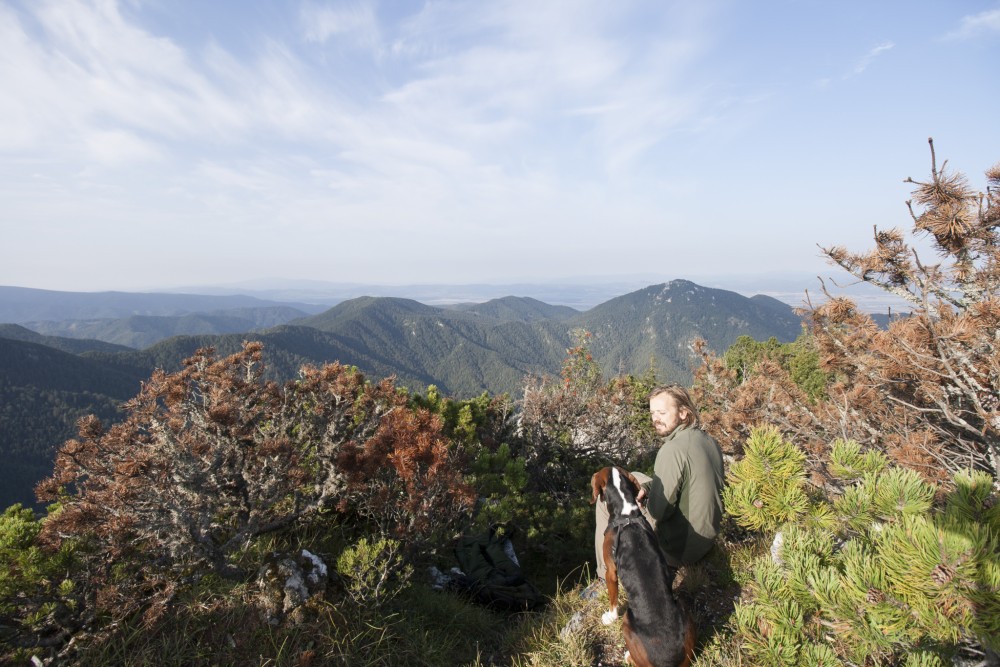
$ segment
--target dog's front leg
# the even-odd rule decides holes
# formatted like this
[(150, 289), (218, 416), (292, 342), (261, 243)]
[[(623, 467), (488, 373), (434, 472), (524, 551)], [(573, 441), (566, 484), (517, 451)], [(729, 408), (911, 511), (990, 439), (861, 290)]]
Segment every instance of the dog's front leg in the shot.
[(602, 615), (602, 623), (608, 626), (618, 618), (618, 583), (617, 571), (612, 552), (615, 534), (613, 530), (609, 530), (605, 534), (603, 549), (603, 555), (606, 568), (605, 576), (608, 592), (610, 609)]
[(624, 664), (636, 667), (650, 667), (651, 663), (646, 650), (639, 639), (635, 634), (632, 627), (632, 618), (630, 614), (626, 614), (622, 627), (626, 648), (624, 660)]

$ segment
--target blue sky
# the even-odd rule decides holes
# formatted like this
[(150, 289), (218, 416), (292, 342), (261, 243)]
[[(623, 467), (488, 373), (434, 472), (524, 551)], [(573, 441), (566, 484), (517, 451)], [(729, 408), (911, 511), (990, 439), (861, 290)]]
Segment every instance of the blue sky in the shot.
[(933, 137), (939, 155), (981, 187), (983, 172), (1000, 159), (1000, 1), (590, 1), (392, 2), (101, 0), (2, 0), (0, 9), (0, 284), (77, 291), (146, 289), (284, 279), (385, 284), (538, 282), (639, 276), (651, 283), (676, 278), (779, 273), (844, 277), (823, 261), (816, 244), (868, 249), (873, 226), (908, 227), (906, 176), (925, 177), (929, 170), (928, 137)]

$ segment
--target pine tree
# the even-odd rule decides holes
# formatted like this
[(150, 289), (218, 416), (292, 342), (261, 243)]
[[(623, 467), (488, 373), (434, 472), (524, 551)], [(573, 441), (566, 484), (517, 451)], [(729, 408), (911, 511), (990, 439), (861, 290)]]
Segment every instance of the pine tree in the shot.
[[(952, 174), (937, 164), (931, 143), (931, 177), (926, 181), (907, 180), (916, 187), (909, 205), (913, 238), (928, 237), (939, 258), (933, 263), (920, 257), (902, 230), (875, 230), (875, 248), (866, 253), (853, 253), (835, 246), (822, 249), (830, 261), (855, 277), (906, 300), (912, 310), (882, 329), (849, 299), (822, 288), (828, 300), (804, 312), (808, 316), (811, 348), (802, 358), (804, 365), (795, 369), (773, 353), (759, 354), (754, 364), (744, 363), (734, 367), (703, 349), (703, 365), (697, 370), (694, 395), (703, 411), (703, 422), (727, 452), (739, 455), (752, 425), (771, 424), (804, 449), (814, 481), (830, 483), (827, 444), (836, 439), (850, 440), (887, 454), (893, 462), (919, 472), (926, 479), (943, 483), (971, 465), (990, 474), (1000, 491), (1000, 180), (1000, 164), (986, 172), (986, 193), (974, 191), (961, 174)], [(818, 360), (822, 373), (803, 372)]]
[(867, 253), (853, 253), (836, 246), (822, 249), (828, 258), (856, 278), (904, 299), (912, 309), (908, 317), (896, 318), (885, 331), (879, 329), (846, 298), (833, 298), (811, 312), (812, 326), (826, 367), (844, 378), (830, 397), (845, 406), (844, 420), (857, 423), (853, 430), (877, 431), (880, 444), (896, 461), (921, 468), (929, 478), (938, 470), (946, 475), (966, 468), (970, 463), (990, 473), (1000, 489), (1000, 163), (986, 172), (986, 193), (975, 191), (961, 173), (948, 173), (945, 162), (939, 168), (931, 139), (931, 175), (929, 181), (906, 180), (915, 186), (913, 199), (907, 203), (913, 224), (912, 236), (928, 238), (939, 259), (933, 264), (921, 258), (900, 230), (874, 230), (875, 247)]

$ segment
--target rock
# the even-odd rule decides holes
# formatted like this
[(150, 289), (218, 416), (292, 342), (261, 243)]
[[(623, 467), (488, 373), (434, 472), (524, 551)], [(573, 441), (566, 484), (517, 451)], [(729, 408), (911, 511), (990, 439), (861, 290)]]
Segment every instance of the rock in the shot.
[(575, 633), (581, 632), (584, 624), (584, 616), (583, 611), (577, 611), (560, 631), (560, 637), (564, 642), (569, 641), (571, 636)]
[(784, 539), (782, 531), (778, 531), (775, 536), (770, 549), (770, 554), (773, 562), (780, 566), (784, 566), (784, 562), (781, 556), (782, 549), (784, 544)]
[(289, 618), (294, 623), (300, 623), (309, 619), (306, 603), (315, 598), (321, 599), (325, 592), (329, 579), (328, 568), (323, 560), (307, 550), (303, 550), (297, 554), (272, 553), (258, 571), (257, 581), (260, 591), (260, 601), (265, 620), (271, 625), (279, 625)]

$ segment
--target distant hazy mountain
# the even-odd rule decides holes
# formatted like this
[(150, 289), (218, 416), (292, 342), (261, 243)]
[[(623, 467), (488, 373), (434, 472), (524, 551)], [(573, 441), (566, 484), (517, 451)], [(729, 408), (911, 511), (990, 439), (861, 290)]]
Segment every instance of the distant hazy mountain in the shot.
[[(190, 286), (169, 291), (193, 294), (244, 294), (271, 301), (322, 304), (329, 307), (341, 302), (363, 296), (409, 298), (429, 305), (444, 306), (466, 303), (480, 303), (513, 295), (528, 295), (544, 303), (567, 306), (580, 310), (592, 307), (614, 297), (662, 280), (656, 277), (628, 277), (612, 278), (591, 276), (567, 280), (563, 282), (490, 284), (484, 283), (454, 284), (417, 284), (393, 285), (269, 279), (229, 285), (205, 286)], [(764, 289), (756, 289), (754, 293), (764, 292)]]
[[(199, 346), (214, 346), (221, 355), (238, 350), (244, 338), (265, 341), (272, 377), (292, 378), (303, 363), (319, 364), (334, 361), (355, 365), (372, 377), (396, 376), (400, 384), (421, 390), (434, 383), (446, 394), (469, 397), (485, 391), (518, 393), (525, 375), (557, 374), (576, 328), (592, 332), (592, 352), (608, 373), (645, 371), (654, 363), (661, 376), (688, 382), (693, 358), (689, 348), (694, 338), (703, 337), (714, 350), (723, 351), (741, 334), (763, 339), (773, 336), (788, 342), (800, 333), (800, 323), (790, 307), (770, 297), (749, 298), (724, 290), (705, 288), (689, 281), (677, 280), (619, 296), (584, 312), (523, 297), (507, 297), (478, 304), (442, 308), (394, 297), (362, 297), (345, 301), (319, 314), (292, 320), (287, 325), (220, 335), (214, 333), (174, 336), (132, 353), (86, 345), (87, 357), (133, 374), (162, 367), (172, 371)], [(183, 321), (195, 328), (231, 326), (235, 320), (220, 320), (214, 314), (175, 318), (125, 318), (122, 322), (155, 324), (178, 331)], [(51, 341), (53, 347), (68, 350), (64, 337)], [(82, 334), (92, 325), (86, 321), (74, 329)], [(270, 312), (286, 317), (293, 311), (278, 309)], [(167, 332), (162, 328), (149, 336), (160, 336)], [(16, 338), (26, 339), (22, 328)], [(260, 309), (248, 311), (260, 316)]]
[[(93, 403), (93, 411), (106, 416), (112, 413), (116, 402), (131, 397), (155, 367), (173, 371), (199, 347), (215, 347), (219, 356), (236, 352), (246, 339), (263, 341), (269, 378), (281, 380), (293, 379), (303, 364), (319, 365), (336, 361), (355, 366), (373, 380), (395, 375), (398, 385), (422, 392), (433, 383), (446, 395), (467, 398), (487, 391), (494, 394), (507, 392), (518, 399), (526, 376), (557, 376), (576, 329), (591, 331), (590, 349), (607, 374), (646, 372), (652, 364), (661, 380), (689, 383), (695, 359), (689, 345), (697, 337), (705, 338), (711, 348), (721, 353), (741, 335), (790, 341), (800, 333), (801, 325), (789, 306), (769, 297), (748, 298), (733, 292), (707, 288), (679, 279), (613, 298), (585, 312), (521, 297), (507, 297), (473, 305), (435, 307), (405, 298), (363, 297), (344, 301), (321, 313), (259, 331), (211, 335), (173, 336), (141, 350), (123, 350), (80, 341), (79, 354), (67, 354), (67, 339), (26, 334), (22, 327), (0, 328), (18, 340), (0, 340), (0, 388), (4, 390), (0, 421), (0, 457), (18, 451), (16, 459), (34, 463), (50, 459), (53, 449), (73, 433), (72, 422)], [(31, 501), (27, 486), (12, 483), (20, 499)]]
[[(632, 275), (580, 275), (557, 282), (531, 283), (406, 284), (398, 285), (347, 283), (313, 280), (286, 280), (269, 278), (226, 285), (182, 287), (165, 292), (210, 295), (247, 295), (274, 302), (315, 304), (327, 307), (361, 296), (409, 298), (429, 305), (444, 306), (485, 302), (514, 295), (528, 296), (548, 304), (571, 307), (579, 311), (590, 309), (620, 295), (629, 293), (652, 284), (662, 284), (680, 276), (636, 274)], [(812, 272), (758, 271), (751, 274), (709, 273), (684, 277), (703, 286), (732, 291), (745, 296), (766, 295), (795, 307), (803, 306), (809, 297), (815, 304), (824, 300), (819, 276)], [(884, 313), (891, 306), (894, 312), (904, 312), (911, 309), (898, 298), (868, 284), (839, 280), (836, 274), (846, 277), (839, 269), (831, 269), (834, 275), (822, 275), (835, 294), (852, 297), (863, 312)]]
[(79, 354), (93, 351), (110, 352), (127, 351), (129, 347), (94, 339), (82, 339), (44, 335), (16, 324), (0, 324), (0, 339), (4, 339), (35, 343), (73, 354)]
[(181, 335), (215, 335), (253, 331), (276, 326), (307, 316), (309, 312), (286, 306), (266, 306), (241, 308), (173, 316), (136, 315), (117, 319), (75, 320), (27, 322), (26, 326), (42, 334), (72, 338), (94, 339), (137, 349), (143, 349), (170, 337)]
[(268, 301), (249, 296), (239, 295), (216, 296), (212, 295), (112, 292), (83, 293), (79, 292), (65, 292), (6, 286), (0, 286), (0, 323), (17, 323), (51, 321), (111, 319), (130, 317), (136, 315), (159, 316), (177, 316), (195, 313), (203, 313), (238, 308), (257, 308), (275, 306), (293, 307), (308, 313), (318, 312), (317, 306), (311, 304)]

